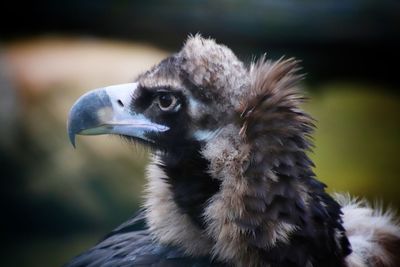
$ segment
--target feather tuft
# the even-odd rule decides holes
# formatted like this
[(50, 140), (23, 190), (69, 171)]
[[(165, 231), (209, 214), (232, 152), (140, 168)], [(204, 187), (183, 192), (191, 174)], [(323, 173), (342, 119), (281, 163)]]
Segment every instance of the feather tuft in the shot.
[(366, 267), (370, 266), (379, 267), (391, 267), (400, 266), (400, 226), (399, 222), (396, 218), (396, 214), (389, 208), (385, 212), (380, 203), (372, 206), (365, 200), (350, 197), (348, 194), (335, 194), (336, 200), (342, 205), (343, 217), (343, 225), (346, 229), (346, 233), (351, 244), (353, 252), (345, 259), (349, 267)]

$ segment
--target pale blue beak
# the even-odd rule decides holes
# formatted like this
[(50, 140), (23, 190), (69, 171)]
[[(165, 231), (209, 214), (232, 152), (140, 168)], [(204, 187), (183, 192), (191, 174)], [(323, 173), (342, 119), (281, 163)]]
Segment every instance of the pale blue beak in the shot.
[(85, 135), (116, 134), (134, 137), (149, 141), (145, 135), (150, 132), (164, 132), (170, 129), (166, 126), (152, 122), (141, 114), (136, 114), (132, 105), (132, 99), (138, 86), (137, 83), (126, 83), (93, 90), (83, 95), (75, 102), (70, 111), (68, 121), (68, 133), (71, 143), (75, 148), (75, 138), (76, 134)]

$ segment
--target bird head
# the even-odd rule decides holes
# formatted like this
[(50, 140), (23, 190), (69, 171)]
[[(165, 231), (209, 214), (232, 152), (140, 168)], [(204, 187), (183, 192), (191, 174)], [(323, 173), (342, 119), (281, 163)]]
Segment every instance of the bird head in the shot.
[(148, 71), (142, 74), (132, 83), (110, 86), (91, 91), (81, 97), (73, 106), (70, 112), (68, 124), (68, 131), (71, 142), (75, 146), (75, 135), (117, 134), (145, 144), (157, 150), (170, 151), (178, 151), (188, 147), (192, 147), (194, 143), (201, 144), (217, 135), (222, 127), (237, 120), (237, 112), (240, 105), (240, 99), (248, 85), (248, 77), (246, 68), (228, 48), (222, 45), (217, 45), (213, 40), (203, 39), (198, 35), (188, 39), (181, 51), (167, 58)]
[[(149, 169), (146, 202), (146, 220), (152, 234), (161, 243), (177, 245), (191, 255), (203, 255), (212, 254), (222, 261), (251, 262), (257, 259), (261, 250), (273, 247), (277, 244), (286, 244), (289, 237), (297, 230), (307, 226), (306, 220), (312, 220), (309, 214), (314, 208), (306, 207), (315, 200), (316, 210), (332, 205), (336, 213), (330, 215), (333, 221), (339, 221), (339, 208), (333, 204), (322, 204), (318, 196), (323, 196), (324, 186), (315, 180), (311, 162), (306, 153), (311, 146), (310, 135), (313, 130), (313, 121), (299, 106), (304, 100), (296, 86), (302, 76), (297, 74), (297, 61), (291, 59), (272, 61), (262, 58), (246, 67), (228, 47), (197, 35), (188, 38), (181, 51), (165, 59), (131, 83), (100, 88), (83, 95), (73, 106), (69, 114), (68, 129), (70, 140), (75, 145), (75, 135), (114, 134), (143, 143), (156, 151)], [(320, 237), (310, 236), (314, 240)]]

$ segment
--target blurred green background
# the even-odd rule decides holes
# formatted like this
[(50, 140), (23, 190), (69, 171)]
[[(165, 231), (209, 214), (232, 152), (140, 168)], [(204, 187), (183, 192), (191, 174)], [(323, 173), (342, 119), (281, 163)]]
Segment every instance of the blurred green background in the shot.
[(300, 59), (307, 78), (302, 84), (311, 100), (303, 107), (317, 119), (316, 146), (311, 156), (315, 162), (317, 176), (327, 184), (330, 192), (343, 191), (372, 200), (381, 199), (385, 206), (390, 204), (398, 210), (400, 206), (399, 174), (400, 170), (400, 93), (399, 71), (400, 5), (398, 1), (371, 1), (367, 0), (329, 1), (306, 0), (300, 1), (239, 1), (160, 0), (142, 1), (107, 0), (87, 1), (70, 0), (66, 1), (42, 1), (31, 3), (7, 2), (2, 11), (13, 20), (3, 17), (0, 39), (0, 93), (1, 239), (1, 266), (60, 266), (70, 258), (92, 245), (108, 232), (126, 219), (140, 206), (147, 152), (141, 148), (128, 146), (119, 138), (103, 136), (87, 138), (78, 137), (76, 150), (69, 144), (66, 132), (66, 118), (72, 103), (87, 90), (112, 84), (129, 82), (137, 75), (181, 47), (188, 34), (199, 32), (229, 46), (247, 63), (264, 52), (271, 58), (277, 59), (284, 55)]

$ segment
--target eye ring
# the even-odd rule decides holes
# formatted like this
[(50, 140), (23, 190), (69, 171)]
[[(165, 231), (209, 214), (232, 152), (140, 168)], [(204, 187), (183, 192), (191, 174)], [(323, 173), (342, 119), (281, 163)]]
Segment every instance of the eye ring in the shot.
[(161, 93), (163, 94), (159, 94), (157, 98), (157, 103), (159, 107), (162, 111), (169, 111), (173, 109), (174, 109), (177, 104), (178, 100), (177, 97), (170, 93)]

